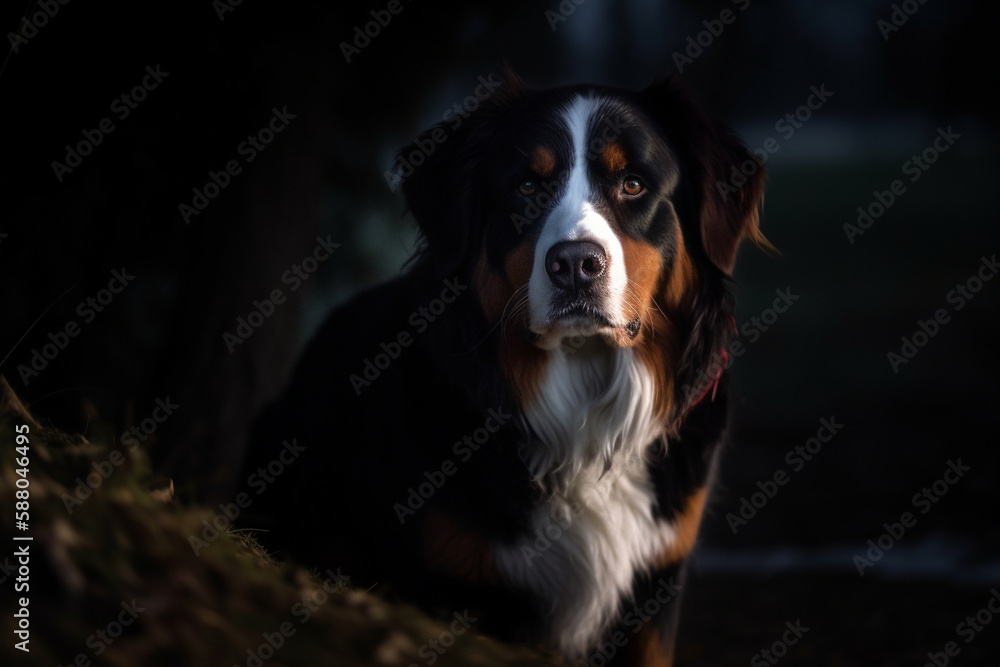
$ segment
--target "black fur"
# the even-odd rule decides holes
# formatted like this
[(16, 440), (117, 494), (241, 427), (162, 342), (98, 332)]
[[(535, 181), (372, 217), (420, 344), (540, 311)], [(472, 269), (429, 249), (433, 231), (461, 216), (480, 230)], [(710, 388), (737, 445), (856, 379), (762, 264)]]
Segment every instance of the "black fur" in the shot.
[[(501, 265), (506, 251), (522, 237), (510, 229), (511, 199), (495, 183), (516, 181), (519, 170), (507, 166), (517, 132), (546, 134), (551, 129), (533, 119), (585, 87), (538, 93), (510, 78), (508, 86), (457, 127), (442, 124), (449, 137), (402, 185), (405, 198), (422, 232), (424, 245), (403, 276), (359, 295), (330, 315), (303, 353), (288, 387), (257, 421), (243, 473), (244, 480), (277, 456), (283, 440), (294, 439), (307, 450), (259, 493), (253, 488), (244, 526), (269, 530), (258, 535), (265, 545), (320, 571), (338, 568), (358, 586), (397, 596), (444, 613), (467, 609), (481, 620), (476, 628), (505, 639), (533, 641), (544, 636), (545, 613), (532, 593), (429, 568), (423, 557), (425, 521), (436, 508), (495, 542), (509, 542), (532, 530), (528, 514), (549, 492), (530, 476), (518, 452), (535, 440), (499, 370), (496, 338), (505, 332), (487, 321), (475, 295), (474, 266), (485, 237), (490, 264)], [(723, 376), (716, 398), (694, 405), (732, 334), (733, 302), (727, 285), (739, 240), (757, 227), (753, 216), (762, 196), (763, 168), (738, 195), (721, 202), (713, 184), (749, 154), (739, 140), (693, 105), (672, 81), (664, 81), (639, 94), (597, 89), (618, 100), (618, 111), (651, 124), (646, 137), (631, 131), (623, 140), (653, 147), (677, 157), (660, 176), (665, 185), (660, 208), (622, 233), (636, 234), (671, 257), (670, 225), (679, 224), (698, 271), (700, 291), (690, 319), (675, 324), (683, 329), (684, 354), (674, 373), (678, 406), (676, 438), (649, 446), (649, 465), (656, 492), (656, 516), (673, 519), (693, 492), (709, 483), (726, 423), (727, 383)], [(458, 467), (420, 508), (401, 519), (395, 504), (406, 505), (409, 493), (450, 458)], [(466, 461), (456, 453), (455, 443), (482, 426), (491, 409), (510, 416)], [(443, 313), (420, 332), (411, 315), (440, 295), (447, 280), (465, 287)], [(682, 562), (635, 575), (634, 599), (649, 599), (663, 578), (682, 581)], [(369, 385), (352, 382), (351, 376), (363, 377), (365, 363), (394, 345), (403, 331), (413, 339)], [(676, 623), (677, 595), (656, 621), (663, 644), (669, 647)], [(624, 650), (613, 662), (629, 660)], [(607, 637), (594, 637), (595, 647)]]

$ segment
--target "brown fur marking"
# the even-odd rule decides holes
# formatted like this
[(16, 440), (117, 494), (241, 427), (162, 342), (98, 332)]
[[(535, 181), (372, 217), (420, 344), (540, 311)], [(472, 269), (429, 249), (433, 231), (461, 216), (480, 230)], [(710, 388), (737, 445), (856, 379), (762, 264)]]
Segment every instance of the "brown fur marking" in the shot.
[(532, 154), (530, 167), (535, 173), (543, 177), (547, 177), (551, 176), (555, 169), (555, 156), (551, 150), (545, 147), (537, 147)]
[(692, 259), (686, 249), (682, 233), (678, 226), (676, 235), (677, 241), (677, 247), (670, 274), (666, 282), (664, 294), (664, 299), (670, 311), (677, 312), (681, 310), (690, 311), (693, 307), (698, 292), (698, 275)]
[[(649, 311), (654, 308), (655, 291), (659, 281), (663, 261), (660, 252), (649, 244), (626, 237), (620, 239), (622, 247), (628, 286), (625, 296), (624, 310), (623, 314), (625, 320), (630, 320), (638, 314), (644, 325), (649, 319)], [(637, 345), (641, 340), (645, 331), (640, 331), (639, 335), (633, 340), (627, 342), (628, 346)]]
[[(673, 407), (674, 377), (681, 355), (681, 343), (676, 321), (667, 318), (672, 316), (662, 296), (657, 294), (663, 269), (662, 256), (657, 249), (643, 242), (622, 238), (622, 243), (629, 285), (628, 302), (639, 310), (642, 326), (639, 334), (632, 343), (639, 359), (652, 373), (658, 386), (658, 417), (665, 422), (671, 420)], [(628, 310), (626, 316), (634, 315), (634, 311)]]
[(673, 523), (676, 540), (661, 556), (657, 563), (658, 567), (664, 567), (682, 560), (688, 555), (695, 545), (707, 496), (707, 487), (701, 487), (687, 497), (682, 511), (674, 516)]
[(476, 266), (474, 280), (477, 296), (489, 326), (499, 325), (496, 332), (499, 362), (504, 376), (521, 406), (527, 405), (536, 391), (544, 369), (545, 353), (532, 345), (528, 337), (527, 293), (526, 289), (533, 266), (534, 256), (534, 244), (526, 241), (516, 248), (507, 256), (502, 274), (492, 269), (486, 259), (485, 245)]
[[(704, 198), (700, 213), (703, 243), (707, 254), (716, 266), (731, 275), (735, 264), (736, 254), (741, 241), (746, 238), (768, 252), (776, 252), (776, 248), (765, 238), (760, 228), (760, 212), (763, 205), (766, 175), (766, 168), (761, 164), (758, 170), (735, 192), (723, 199), (713, 195)], [(704, 193), (712, 192), (716, 178), (712, 172), (703, 176), (701, 187)]]
[(623, 147), (618, 141), (613, 141), (606, 146), (601, 156), (602, 162), (608, 173), (615, 174), (625, 169), (627, 165), (627, 161)]
[(674, 649), (673, 645), (664, 646), (655, 622), (646, 623), (638, 633), (630, 640), (625, 658), (625, 664), (641, 667), (672, 667), (674, 662)]

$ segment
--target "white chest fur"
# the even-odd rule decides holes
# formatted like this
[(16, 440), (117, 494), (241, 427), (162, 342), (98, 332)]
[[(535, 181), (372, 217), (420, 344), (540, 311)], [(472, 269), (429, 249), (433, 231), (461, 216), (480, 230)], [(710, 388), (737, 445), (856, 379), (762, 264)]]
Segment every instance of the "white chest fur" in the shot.
[(538, 593), (550, 610), (550, 640), (571, 658), (585, 655), (617, 610), (623, 595), (630, 591), (636, 571), (643, 570), (676, 539), (671, 525), (653, 519), (654, 494), (644, 457), (645, 450), (663, 431), (654, 418), (654, 387), (652, 378), (630, 349), (619, 349), (600, 353), (554, 351), (536, 401), (526, 411), (526, 418), (542, 444), (522, 455), (531, 472), (551, 486), (555, 495), (533, 516), (534, 533), (497, 550), (497, 564), (511, 583)]

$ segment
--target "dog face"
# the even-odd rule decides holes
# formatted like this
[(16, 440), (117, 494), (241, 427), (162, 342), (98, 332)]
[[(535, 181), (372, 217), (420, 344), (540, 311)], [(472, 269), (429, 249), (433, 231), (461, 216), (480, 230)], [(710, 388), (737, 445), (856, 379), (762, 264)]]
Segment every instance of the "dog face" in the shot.
[[(533, 345), (549, 350), (571, 339), (596, 336), (612, 347), (634, 346), (648, 320), (661, 265), (675, 257), (679, 226), (671, 200), (679, 180), (677, 160), (667, 143), (638, 112), (610, 98), (575, 93), (567, 99), (560, 95), (539, 98), (533, 118), (540, 131), (522, 130), (522, 118), (514, 118), (488, 180), (502, 184), (506, 200), (488, 212), (489, 220), (483, 247), (490, 249), (483, 258), (484, 270), (502, 274), (515, 291), (527, 291), (523, 317), (517, 323), (531, 333)], [(514, 234), (505, 233), (504, 226), (512, 227)]]
[(734, 194), (720, 189), (732, 167), (753, 158), (734, 135), (704, 114), (671, 82), (661, 82), (638, 94), (593, 86), (529, 92), (516, 78), (508, 77), (506, 87), (470, 118), (404, 184), (404, 192), (428, 242), (428, 251), (442, 273), (457, 271), (471, 278), (487, 327), (500, 327), (502, 365), (522, 405), (531, 401), (551, 352), (578, 349), (632, 349), (657, 383), (658, 413), (665, 421), (684, 407), (684, 398), (675, 396), (685, 377), (723, 347), (730, 321), (724, 281), (731, 272), (741, 238), (761, 240), (756, 219), (763, 192), (763, 167)]

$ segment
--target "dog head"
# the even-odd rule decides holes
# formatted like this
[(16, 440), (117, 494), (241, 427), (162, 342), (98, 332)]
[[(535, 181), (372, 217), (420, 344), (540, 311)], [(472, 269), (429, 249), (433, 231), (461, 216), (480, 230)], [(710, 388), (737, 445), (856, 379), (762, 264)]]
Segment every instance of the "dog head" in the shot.
[(441, 123), (400, 154), (404, 159), (434, 139), (435, 149), (403, 184), (404, 194), (426, 240), (426, 257), (443, 276), (458, 272), (472, 282), (486, 329), (497, 331), (497, 343), (507, 381), (523, 405), (531, 401), (551, 356), (581, 350), (590, 355), (631, 349), (657, 383), (657, 415), (665, 424), (675, 420), (698, 397), (699, 375), (725, 347), (731, 334), (732, 306), (727, 287), (741, 240), (747, 238), (766, 245), (758, 225), (765, 181), (763, 164), (737, 188), (727, 182), (733, 167), (755, 158), (732, 132), (703, 112), (672, 80), (661, 81), (638, 93), (592, 85), (535, 91), (508, 74), (505, 85), (472, 114)]

